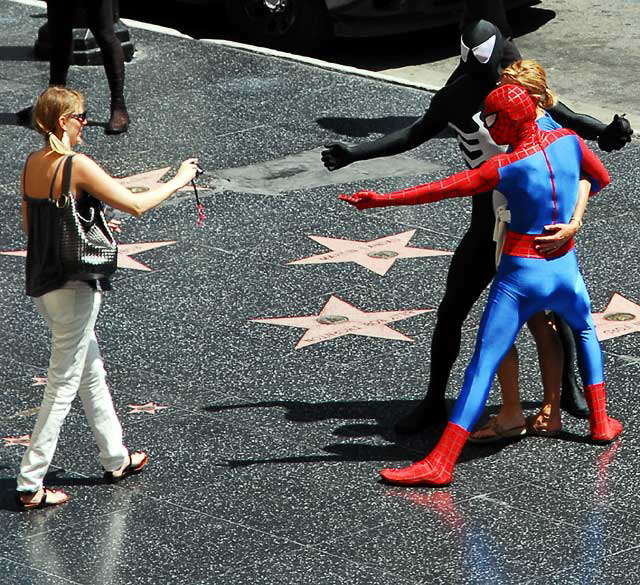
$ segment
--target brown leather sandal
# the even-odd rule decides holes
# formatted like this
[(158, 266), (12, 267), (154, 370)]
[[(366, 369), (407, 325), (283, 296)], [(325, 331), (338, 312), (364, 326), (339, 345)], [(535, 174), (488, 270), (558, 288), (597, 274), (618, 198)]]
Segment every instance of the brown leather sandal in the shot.
[(128, 456), (129, 460), (129, 464), (125, 467), (119, 475), (114, 475), (115, 471), (105, 471), (103, 478), (108, 483), (117, 483), (129, 476), (141, 472), (148, 462), (148, 455), (143, 451), (132, 453), (144, 455), (143, 459), (139, 463), (134, 465), (132, 458), (132, 454)]
[[(70, 495), (62, 490), (57, 490), (44, 487), (42, 489), (43, 493), (42, 497), (36, 502), (30, 501), (29, 503), (22, 500), (21, 496), (29, 492), (23, 492), (15, 491), (15, 500), (17, 507), (21, 510), (27, 510), (40, 509), (57, 505), (61, 505), (70, 499)], [(47, 494), (54, 494), (59, 493), (65, 494), (66, 498), (60, 501), (52, 501), (47, 498)]]
[[(516, 439), (525, 436), (527, 433), (526, 425), (522, 425), (507, 429), (502, 426), (498, 421), (496, 416), (492, 416), (485, 425), (471, 433), (468, 439), (469, 442), (477, 444), (490, 443), (510, 439)], [(490, 433), (483, 436), (478, 436), (482, 433), (488, 432)]]

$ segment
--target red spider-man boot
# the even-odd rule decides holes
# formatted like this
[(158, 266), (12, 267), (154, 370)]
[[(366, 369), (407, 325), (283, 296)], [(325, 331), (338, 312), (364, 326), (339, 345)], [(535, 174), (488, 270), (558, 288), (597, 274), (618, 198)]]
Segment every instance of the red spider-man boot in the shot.
[(426, 458), (407, 467), (398, 469), (392, 469), (388, 468), (381, 470), (380, 474), (385, 481), (395, 484), (405, 485), (445, 486), (451, 484), (454, 466), (465, 444), (470, 433), (455, 423), (449, 422), (439, 442)]
[(604, 382), (585, 386), (585, 396), (590, 412), (590, 427), (591, 437), (594, 442), (601, 443), (608, 443), (614, 440), (623, 430), (623, 425), (617, 420), (609, 417), (606, 410), (606, 395)]

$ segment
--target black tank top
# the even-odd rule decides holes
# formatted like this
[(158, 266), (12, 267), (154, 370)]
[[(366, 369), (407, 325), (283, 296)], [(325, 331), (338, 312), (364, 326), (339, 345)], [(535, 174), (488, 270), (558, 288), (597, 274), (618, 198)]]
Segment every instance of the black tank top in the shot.
[[(57, 176), (62, 164), (66, 157), (62, 157), (57, 166), (54, 173), (47, 198), (35, 198), (23, 193), (23, 199), (27, 205), (28, 233), (27, 253), (25, 266), (26, 278), (26, 295), (37, 297), (62, 287), (68, 280), (62, 268), (59, 253), (59, 236), (58, 217), (56, 205), (56, 201), (53, 197), (53, 189)], [(86, 281), (88, 285), (96, 290), (103, 291), (112, 290), (108, 278)], [(77, 206), (80, 213), (89, 203), (90, 195), (83, 191), (77, 199)], [(26, 188), (27, 159), (23, 176), (23, 184)]]

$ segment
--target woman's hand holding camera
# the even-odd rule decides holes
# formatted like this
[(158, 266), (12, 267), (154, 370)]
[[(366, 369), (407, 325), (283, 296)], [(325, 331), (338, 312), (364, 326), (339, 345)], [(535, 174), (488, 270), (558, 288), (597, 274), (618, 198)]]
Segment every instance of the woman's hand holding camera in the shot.
[(202, 171), (198, 165), (198, 158), (189, 158), (182, 162), (176, 174), (175, 178), (181, 182), (181, 187), (186, 185), (202, 172)]

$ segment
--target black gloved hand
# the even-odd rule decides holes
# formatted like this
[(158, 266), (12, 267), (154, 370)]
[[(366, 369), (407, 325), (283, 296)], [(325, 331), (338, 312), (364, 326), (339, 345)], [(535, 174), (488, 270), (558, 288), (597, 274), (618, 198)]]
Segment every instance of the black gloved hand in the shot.
[(623, 116), (615, 114), (613, 120), (603, 131), (598, 137), (597, 141), (600, 149), (609, 152), (623, 148), (626, 144), (630, 142), (633, 131), (628, 120)]
[(324, 165), (328, 170), (333, 171), (348, 165), (355, 160), (348, 146), (338, 143), (325, 144), (325, 150), (322, 151), (321, 158)]

